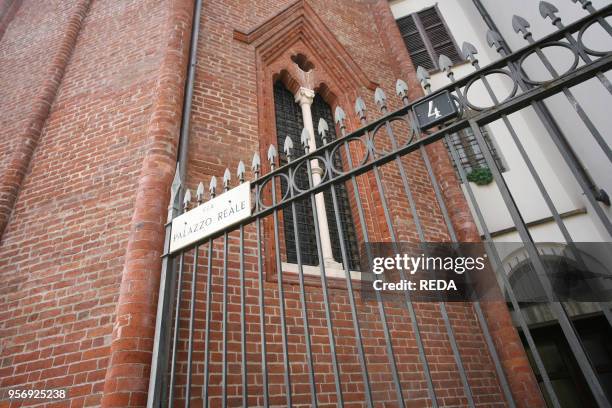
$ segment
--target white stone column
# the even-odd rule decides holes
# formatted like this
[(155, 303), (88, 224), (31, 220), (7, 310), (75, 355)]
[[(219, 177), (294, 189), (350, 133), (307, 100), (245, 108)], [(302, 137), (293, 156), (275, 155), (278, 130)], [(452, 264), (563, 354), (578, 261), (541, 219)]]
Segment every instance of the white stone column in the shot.
[[(319, 227), (324, 265), (328, 265), (337, 267), (338, 263), (334, 260), (329, 231), (329, 227), (323, 193), (317, 193), (315, 196), (315, 202)], [(301, 87), (295, 95), (295, 101), (300, 105), (302, 112), (304, 126), (309, 135), (309, 150), (312, 151), (317, 148), (311, 109), (315, 94), (313, 90), (307, 88)], [(317, 159), (311, 160), (312, 175), (314, 187), (320, 183), (323, 172)]]

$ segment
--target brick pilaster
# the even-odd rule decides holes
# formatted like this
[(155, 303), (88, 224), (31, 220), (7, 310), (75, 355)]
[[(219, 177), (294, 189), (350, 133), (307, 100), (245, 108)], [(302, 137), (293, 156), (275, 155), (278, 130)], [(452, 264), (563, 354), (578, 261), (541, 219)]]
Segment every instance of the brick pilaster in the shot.
[(2, 0), (0, 3), (0, 39), (2, 38), (5, 31), (20, 6), (21, 6), (22, 0)]
[(154, 332), (156, 311), (164, 236), (164, 226), (171, 183), (173, 178), (176, 164), (177, 149), (193, 13), (193, 0), (174, 0), (169, 3), (170, 13), (162, 34), (167, 40), (163, 61), (158, 73), (156, 97), (148, 126), (147, 146), (137, 187), (136, 200), (126, 254), (113, 330), (109, 362), (104, 385), (103, 407), (130, 407), (145, 406), (146, 402)]
[[(41, 133), (60, 85), (77, 40), (81, 28), (81, 24), (87, 13), (91, 0), (79, 0), (76, 4), (68, 21), (63, 38), (57, 52), (52, 61), (47, 71), (46, 77), (40, 90), (34, 99), (31, 111), (25, 121), (25, 125), (21, 133), (17, 135), (18, 141), (9, 159), (4, 172), (0, 176), (0, 240), (7, 225), (33, 154), (38, 144)], [(8, 8), (5, 16), (0, 22), (0, 39), (9, 21), (22, 0), (16, 0)]]

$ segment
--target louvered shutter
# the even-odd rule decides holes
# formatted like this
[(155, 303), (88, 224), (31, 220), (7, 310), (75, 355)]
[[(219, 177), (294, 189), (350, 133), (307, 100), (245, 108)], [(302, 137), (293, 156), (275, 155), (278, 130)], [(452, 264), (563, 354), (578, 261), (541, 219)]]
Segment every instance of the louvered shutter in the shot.
[(423, 39), (419, 31), (412, 15), (410, 15), (396, 20), (405, 44), (415, 67), (421, 66), (429, 70), (435, 68), (435, 66)]
[(432, 7), (398, 19), (397, 23), (407, 49), (415, 67), (421, 66), (429, 71), (438, 68), (438, 60), (440, 53), (449, 57), (454, 64), (464, 60), (458, 50), (456, 45), (436, 7)]
[(432, 7), (417, 13), (426, 35), (430, 42), (433, 49), (434, 55), (432, 56), (436, 62), (440, 54), (443, 54), (450, 58), (453, 63), (457, 63), (463, 61), (457, 49), (453, 39), (447, 29), (438, 11), (435, 7)]

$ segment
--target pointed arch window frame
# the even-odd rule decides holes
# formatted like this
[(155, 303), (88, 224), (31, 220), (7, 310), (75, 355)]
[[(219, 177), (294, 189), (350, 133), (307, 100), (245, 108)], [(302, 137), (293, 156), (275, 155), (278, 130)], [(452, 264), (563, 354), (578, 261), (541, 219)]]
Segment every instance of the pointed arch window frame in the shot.
[[(321, 234), (326, 233), (325, 237), (321, 236), (322, 246), (329, 245), (329, 250), (338, 266), (333, 266), (326, 263), (326, 269), (331, 269), (332, 275), (344, 274), (340, 249), (340, 238), (347, 243), (348, 262), (352, 274), (356, 275), (359, 270), (359, 247), (354, 215), (349, 201), (346, 185), (340, 184), (336, 186), (337, 204), (340, 211), (339, 218), (342, 224), (343, 237), (339, 237), (330, 191), (321, 192), (324, 198), (321, 204), (325, 207), (323, 213), (317, 205), (317, 212), (325, 214), (324, 218), (325, 228), (320, 225)], [(300, 253), (303, 266), (307, 269), (306, 273), (315, 274), (319, 273), (318, 263), (322, 261), (318, 256), (314, 228), (309, 228), (313, 216), (310, 199), (296, 202), (296, 215), (302, 222), (294, 220), (290, 209), (282, 210), (282, 223), (284, 235), (286, 260), (284, 268), (292, 271), (297, 268), (297, 250), (293, 236), (297, 224), (300, 240)], [(281, 81), (277, 80), (274, 85), (275, 97), (275, 120), (277, 128), (277, 146), (283, 146), (285, 138), (289, 136), (294, 140), (299, 140), (303, 128), (307, 128), (302, 115), (302, 106), (298, 107), (296, 102), (297, 96), (293, 95)], [(321, 95), (313, 92), (312, 102), (307, 109), (311, 110), (312, 121), (310, 125), (314, 128), (318, 118), (322, 118), (328, 122), (333, 123), (331, 108)], [(294, 143), (294, 156), (304, 155), (304, 150), (299, 143)], [(286, 163), (285, 153), (279, 148), (280, 165)], [(323, 143), (320, 136), (315, 132), (316, 147), (320, 147)], [(308, 182), (304, 180), (307, 175), (293, 175), (298, 179), (302, 179), (305, 188)], [(331, 125), (330, 130), (332, 139), (336, 137), (335, 127)], [(286, 190), (286, 183), (281, 183), (281, 196)], [(287, 114), (295, 118), (286, 118)], [(309, 265), (316, 268), (307, 268)]]
[[(338, 106), (352, 106), (354, 99), (365, 91), (373, 92), (379, 85), (368, 77), (309, 4), (303, 0), (299, 0), (250, 30), (234, 29), (234, 38), (239, 46), (246, 47), (254, 52), (255, 74), (254, 83), (258, 105), (258, 127), (260, 156), (266, 157), (269, 144), (277, 144), (275, 123), (273, 86), (275, 81), (281, 79), (289, 91), (295, 94), (302, 86), (318, 92), (333, 110)], [(274, 254), (273, 240), (274, 232), (272, 223), (264, 222), (264, 251)], [(326, 271), (326, 275), (331, 278), (329, 287), (345, 288), (345, 272), (340, 271)], [(306, 55), (314, 65), (314, 73), (302, 71), (291, 58), (299, 54)], [(276, 271), (274, 257), (266, 257), (264, 268), (268, 271)], [(383, 237), (380, 227), (375, 223), (371, 226), (370, 237)], [(320, 285), (319, 278), (305, 274), (307, 279), (307, 284)], [(283, 281), (298, 283), (295, 274), (283, 275)], [(360, 126), (358, 118), (349, 118), (347, 123), (356, 128)], [(297, 272), (297, 265), (287, 264), (282, 271)], [(363, 183), (360, 189), (361, 194), (368, 194), (370, 185)], [(266, 280), (271, 282), (277, 279), (276, 273), (266, 273)], [(262, 172), (270, 171), (269, 163), (262, 161)], [(363, 243), (359, 223), (354, 223), (358, 230), (359, 244)], [(351, 272), (351, 276), (356, 279), (363, 279), (360, 272)], [(374, 211), (374, 208), (365, 208), (365, 211)], [(333, 279), (336, 272), (339, 279)], [(315, 267), (318, 276), (319, 268)], [(364, 193), (363, 188), (368, 190)]]

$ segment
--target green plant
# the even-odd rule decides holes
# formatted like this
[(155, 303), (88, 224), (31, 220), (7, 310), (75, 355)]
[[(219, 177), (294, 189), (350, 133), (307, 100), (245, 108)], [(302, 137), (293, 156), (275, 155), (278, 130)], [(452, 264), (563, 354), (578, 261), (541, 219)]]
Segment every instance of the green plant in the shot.
[(487, 167), (480, 167), (471, 171), (467, 176), (468, 181), (473, 182), (478, 185), (486, 185), (490, 184), (493, 180), (492, 171)]

